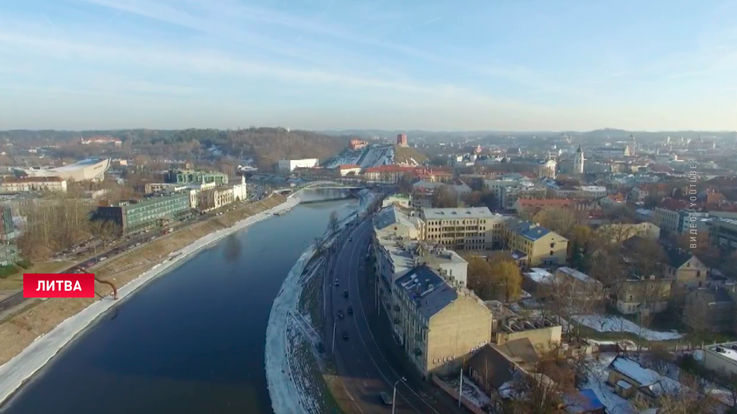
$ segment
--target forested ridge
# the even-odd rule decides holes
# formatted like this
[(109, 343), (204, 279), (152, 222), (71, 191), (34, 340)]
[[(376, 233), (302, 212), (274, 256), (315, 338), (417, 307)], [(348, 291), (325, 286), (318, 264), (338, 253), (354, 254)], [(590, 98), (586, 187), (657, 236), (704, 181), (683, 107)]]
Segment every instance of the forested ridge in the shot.
[(105, 155), (124, 157), (130, 157), (136, 154), (143, 154), (153, 157), (165, 157), (175, 159), (195, 160), (210, 157), (209, 149), (217, 147), (223, 155), (239, 159), (251, 156), (260, 168), (269, 168), (280, 159), (289, 158), (318, 158), (322, 160), (334, 155), (346, 146), (350, 137), (332, 136), (314, 132), (297, 130), (289, 131), (283, 128), (250, 128), (235, 130), (201, 129), (169, 130), (152, 130), (144, 129), (122, 130), (57, 131), (43, 130), (39, 131), (23, 130), (0, 131), (0, 140), (9, 141), (30, 147), (55, 146), (59, 157), (79, 158), (96, 154), (98, 146), (78, 145), (81, 138), (101, 137), (110, 137), (123, 141), (122, 147), (108, 148)]

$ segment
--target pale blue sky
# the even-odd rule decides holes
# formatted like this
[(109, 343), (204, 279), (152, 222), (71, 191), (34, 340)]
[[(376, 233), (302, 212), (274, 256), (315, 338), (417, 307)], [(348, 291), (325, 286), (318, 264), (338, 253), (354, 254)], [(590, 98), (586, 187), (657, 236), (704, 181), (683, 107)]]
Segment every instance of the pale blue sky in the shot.
[(169, 128), (208, 127), (231, 128), (266, 125), (313, 129), (352, 128), (418, 129), (583, 130), (605, 127), (652, 130), (673, 129), (737, 130), (737, 1), (687, 0), (545, 0), (398, 0), (0, 0), (0, 128)]

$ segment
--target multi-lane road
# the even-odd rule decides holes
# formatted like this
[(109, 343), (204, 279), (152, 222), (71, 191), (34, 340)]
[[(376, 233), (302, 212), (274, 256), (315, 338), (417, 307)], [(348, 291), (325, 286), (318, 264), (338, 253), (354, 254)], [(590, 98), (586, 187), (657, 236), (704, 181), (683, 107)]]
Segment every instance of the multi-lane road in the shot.
[[(436, 388), (421, 379), (402, 357), (401, 349), (392, 336), (388, 319), (377, 313), (372, 278), (368, 277), (366, 256), (372, 233), (370, 218), (345, 232), (336, 245), (338, 250), (333, 255), (333, 272), (326, 277), (327, 287), (326, 325), (327, 334), (326, 351), (333, 354), (337, 371), (352, 406), (351, 412), (366, 414), (378, 413), (382, 414), (391, 413), (391, 406), (385, 405), (379, 396), (382, 391), (392, 396), (394, 383), (397, 383), (396, 413), (417, 413), (430, 414), (461, 413), (455, 402)], [(353, 308), (353, 316), (346, 313), (349, 306)], [(336, 316), (340, 309), (344, 314), (344, 319)], [(334, 353), (333, 349), (333, 326), (335, 326)], [(347, 340), (342, 337), (345, 332), (349, 336)], [(343, 297), (346, 290), (349, 297)], [(334, 285), (337, 278), (339, 286)]]

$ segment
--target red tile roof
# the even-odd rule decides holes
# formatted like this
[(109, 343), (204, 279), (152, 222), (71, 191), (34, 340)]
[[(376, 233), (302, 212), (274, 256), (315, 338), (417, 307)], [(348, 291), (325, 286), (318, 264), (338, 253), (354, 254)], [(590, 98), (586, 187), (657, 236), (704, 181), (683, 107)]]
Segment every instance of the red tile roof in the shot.
[(658, 208), (665, 209), (673, 211), (676, 211), (687, 208), (689, 207), (689, 203), (683, 200), (676, 199), (670, 198), (666, 198), (657, 206)]
[(415, 171), (416, 167), (409, 166), (391, 165), (382, 165), (384, 166), (372, 167), (368, 168), (364, 170), (364, 173), (391, 173), (410, 172)]
[(519, 204), (520, 202), (520, 207), (525, 208), (534, 208), (557, 207), (568, 207), (573, 205), (574, 201), (570, 199), (518, 199)]
[(339, 169), (343, 170), (344, 169), (354, 169), (359, 168), (360, 170), (360, 166), (355, 164), (347, 164), (345, 165), (341, 165), (340, 164)]

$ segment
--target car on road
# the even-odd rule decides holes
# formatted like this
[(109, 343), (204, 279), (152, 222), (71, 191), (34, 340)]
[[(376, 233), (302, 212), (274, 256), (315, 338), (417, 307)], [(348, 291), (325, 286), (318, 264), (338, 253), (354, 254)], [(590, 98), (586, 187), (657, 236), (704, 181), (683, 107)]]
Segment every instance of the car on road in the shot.
[(386, 405), (392, 406), (392, 400), (388, 393), (382, 391), (382, 392), (379, 393), (379, 396), (382, 402)]
[(342, 337), (344, 340), (348, 340), (349, 338), (348, 332), (347, 331), (343, 331), (342, 336)]
[(347, 309), (348, 316), (349, 315), (353, 315), (353, 310), (352, 306), (349, 306)]
[(348, 298), (349, 296), (349, 294), (347, 290), (345, 290), (343, 294), (344, 298)]
[(339, 280), (337, 279), (335, 279), (335, 287), (339, 287), (340, 283), (339, 285)]
[(340, 319), (343, 319), (344, 318), (344, 314), (342, 310), (338, 310), (337, 315)]
[(349, 242), (352, 242), (353, 238), (351, 237), (349, 237)]

